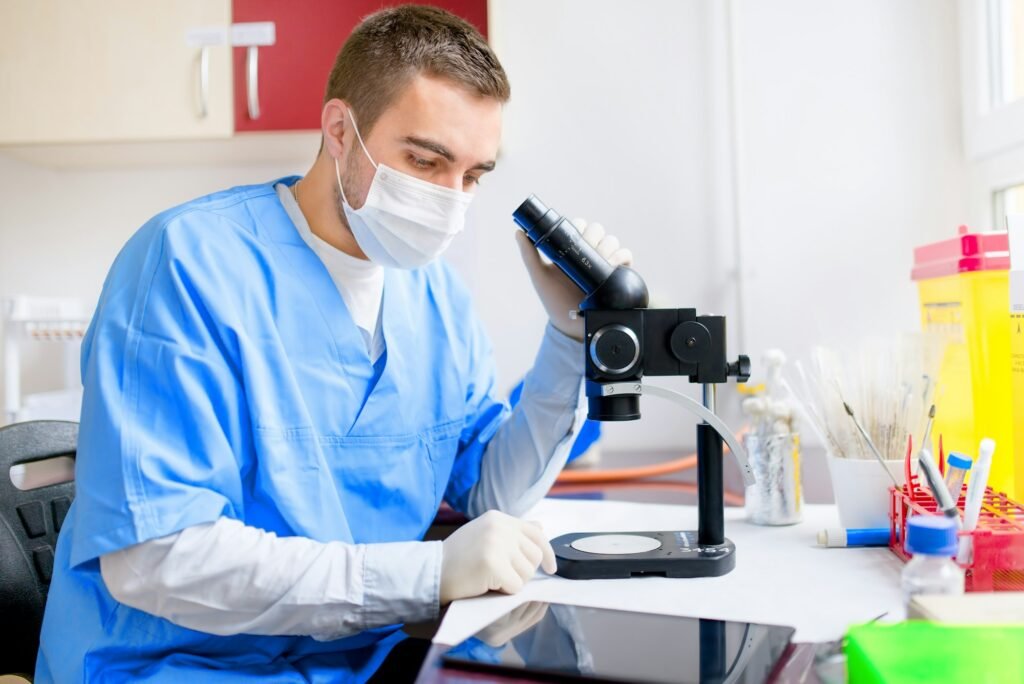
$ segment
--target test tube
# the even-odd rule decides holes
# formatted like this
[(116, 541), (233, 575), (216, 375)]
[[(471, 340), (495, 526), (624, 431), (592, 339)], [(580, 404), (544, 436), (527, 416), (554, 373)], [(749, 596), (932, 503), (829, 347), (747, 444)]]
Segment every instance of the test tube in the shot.
[(952, 497), (956, 502), (960, 498), (963, 483), (967, 472), (971, 469), (973, 462), (972, 458), (962, 454), (952, 452), (948, 454), (944, 478), (944, 482)]

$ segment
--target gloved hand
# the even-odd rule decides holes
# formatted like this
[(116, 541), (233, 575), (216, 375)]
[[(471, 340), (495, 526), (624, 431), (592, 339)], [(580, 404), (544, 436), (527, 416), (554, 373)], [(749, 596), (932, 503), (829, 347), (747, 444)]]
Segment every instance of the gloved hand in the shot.
[(521, 520), (497, 511), (490, 511), (458, 529), (443, 542), (440, 599), (442, 605), (460, 599), (478, 596), (494, 590), (509, 594), (517, 593), (534, 574), (539, 566), (551, 575), (557, 569), (553, 550), (538, 523)]
[[(583, 296), (579, 288), (553, 264), (544, 262), (537, 250), (521, 230), (516, 230), (516, 239), (534, 287), (548, 314), (551, 322), (559, 331), (582, 342), (584, 334), (583, 319), (572, 320), (569, 316), (569, 312), (578, 308)], [(621, 247), (618, 238), (606, 234), (603, 226), (598, 223), (587, 224), (586, 220), (577, 218), (572, 220), (573, 225), (581, 232), (585, 241), (614, 266), (632, 264), (633, 256), (629, 249)]]

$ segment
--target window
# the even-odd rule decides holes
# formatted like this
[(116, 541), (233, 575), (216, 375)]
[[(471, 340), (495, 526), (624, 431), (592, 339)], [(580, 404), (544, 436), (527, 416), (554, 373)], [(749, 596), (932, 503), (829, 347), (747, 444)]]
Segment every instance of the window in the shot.
[(1007, 215), (1024, 215), (1024, 0), (959, 0), (963, 137), (969, 172), (968, 195), (971, 222), (987, 229), (1006, 229)]
[(1006, 215), (1019, 214), (1024, 215), (1024, 183), (998, 190), (994, 194), (994, 199), (993, 210), (997, 228), (1002, 229), (1006, 229), (1005, 220)]
[(972, 158), (978, 160), (1024, 143), (1024, 0), (962, 0), (960, 7), (962, 66), (963, 114), (966, 149)]
[(993, 109), (1024, 97), (1024, 0), (988, 0), (987, 17), (990, 104)]

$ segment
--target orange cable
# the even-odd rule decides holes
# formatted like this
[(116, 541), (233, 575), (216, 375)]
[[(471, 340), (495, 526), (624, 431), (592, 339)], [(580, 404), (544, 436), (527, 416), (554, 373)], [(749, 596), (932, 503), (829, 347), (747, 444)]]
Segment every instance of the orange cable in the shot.
[(561, 473), (556, 480), (556, 484), (592, 484), (624, 481), (654, 477), (683, 471), (695, 467), (697, 462), (696, 454), (691, 454), (687, 456), (662, 463), (645, 466), (600, 470), (566, 470)]
[[(554, 495), (583, 494), (595, 492), (599, 493), (617, 489), (672, 490), (695, 494), (699, 491), (695, 483), (671, 481), (637, 481), (633, 482), (616, 482), (602, 485), (570, 484), (556, 484), (549, 492)], [(743, 506), (746, 501), (743, 494), (727, 490), (723, 492), (723, 499), (726, 504), (737, 506)]]
[[(623, 468), (599, 470), (563, 470), (556, 480), (556, 484), (597, 484), (650, 478), (684, 471), (696, 467), (697, 457), (695, 452), (684, 457), (659, 464)], [(723, 444), (723, 455), (730, 452), (728, 444)], [(748, 428), (744, 427), (737, 436), (742, 439)]]

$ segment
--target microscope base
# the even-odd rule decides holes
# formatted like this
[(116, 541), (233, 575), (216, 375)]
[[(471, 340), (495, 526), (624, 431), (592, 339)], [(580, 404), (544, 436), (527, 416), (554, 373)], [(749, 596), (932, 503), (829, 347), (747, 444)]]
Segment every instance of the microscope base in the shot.
[(697, 543), (697, 531), (665, 532), (574, 533), (561, 536), (551, 541), (557, 560), (557, 575), (570, 579), (621, 579), (640, 576), (658, 576), (674, 578), (710, 577), (725, 575), (735, 567), (735, 545), (727, 539), (721, 545), (701, 546)]

